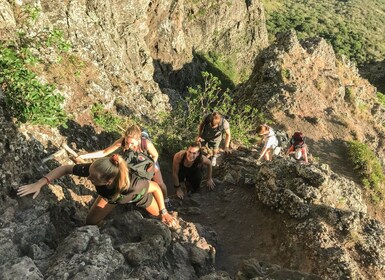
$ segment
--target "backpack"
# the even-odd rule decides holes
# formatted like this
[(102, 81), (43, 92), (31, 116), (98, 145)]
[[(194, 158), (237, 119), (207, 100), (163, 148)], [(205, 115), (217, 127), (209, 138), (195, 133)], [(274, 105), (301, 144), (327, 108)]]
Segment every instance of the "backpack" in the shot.
[(298, 147), (296, 146), (302, 147), (305, 143), (305, 138), (302, 132), (298, 131), (296, 132), (295, 132), (291, 138), (290, 142), (294, 147)]
[(282, 130), (276, 130), (275, 133), (275, 135), (278, 141), (278, 146), (282, 148), (286, 148), (289, 142), (289, 137), (286, 131)]
[(155, 171), (155, 164), (152, 158), (145, 153), (141, 152), (131, 151), (133, 150), (128, 150), (124, 152), (123, 157), (124, 158), (131, 173), (132, 173), (138, 177), (145, 179), (150, 180), (153, 178)]
[[(153, 178), (155, 171), (155, 164), (151, 156), (150, 156), (145, 152), (143, 152), (128, 150), (124, 152), (123, 157), (126, 161), (128, 167), (131, 173), (132, 173), (137, 177), (144, 179), (150, 180)], [(151, 141), (150, 135), (147, 129), (141, 127), (141, 145), (142, 149), (147, 150), (147, 144), (146, 139)]]

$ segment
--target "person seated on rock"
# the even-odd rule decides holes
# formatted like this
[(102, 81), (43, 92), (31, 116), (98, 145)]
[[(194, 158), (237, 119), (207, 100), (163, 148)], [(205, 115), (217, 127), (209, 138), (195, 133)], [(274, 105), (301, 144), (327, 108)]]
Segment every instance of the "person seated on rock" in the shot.
[(213, 112), (205, 117), (199, 126), (198, 133), (197, 141), (201, 142), (202, 146), (207, 146), (211, 150), (213, 154), (211, 158), (212, 166), (216, 166), (217, 158), (219, 152), (219, 148), (222, 138), (223, 133), (227, 134), (226, 135), (225, 140), (225, 148), (224, 153), (230, 153), (230, 142), (231, 138), (230, 127), (228, 122), (221, 114), (217, 112)]
[(207, 166), (207, 187), (211, 190), (216, 186), (212, 178), (212, 168), (211, 161), (205, 156), (201, 154), (200, 144), (195, 142), (190, 144), (186, 150), (182, 150), (176, 153), (173, 158), (173, 179), (177, 197), (183, 200), (184, 194), (180, 184), (184, 183), (188, 193), (195, 193), (200, 187), (202, 179), (202, 169), (204, 165)]
[(139, 126), (133, 125), (126, 130), (125, 135), (118, 139), (110, 146), (102, 150), (81, 155), (77, 158), (82, 160), (87, 159), (98, 158), (106, 156), (114, 152), (119, 148), (122, 148), (123, 152), (123, 156), (126, 161), (130, 171), (138, 177), (150, 180), (154, 180), (161, 188), (164, 196), (166, 205), (169, 209), (172, 207), (167, 195), (167, 188), (163, 180), (158, 160), (159, 155), (155, 147), (149, 138), (148, 134), (144, 134)]
[(83, 177), (87, 177), (95, 186), (98, 195), (87, 216), (86, 220), (86, 224), (93, 225), (97, 225), (115, 208), (117, 204), (124, 204), (131, 203), (139, 207), (145, 208), (151, 215), (159, 216), (164, 223), (168, 225), (174, 225), (175, 220), (168, 212), (165, 207), (162, 191), (156, 182), (139, 178), (134, 175), (130, 174), (125, 161), (121, 156), (115, 154), (110, 157), (101, 158), (92, 163), (71, 165), (64, 165), (56, 168), (43, 177), (35, 183), (19, 187), (17, 194), (22, 197), (33, 193), (33, 200), (37, 197), (41, 189), (44, 185), (49, 184), (54, 180), (60, 178), (65, 175), (71, 174)]
[(299, 161), (302, 157), (304, 162), (304, 163), (308, 163), (308, 148), (305, 142), (305, 138), (302, 132), (298, 131), (296, 131), (292, 136), (290, 140), (290, 145), (286, 153), (286, 155), (294, 154), (294, 158)]
[(274, 151), (278, 146), (278, 140), (275, 135), (274, 130), (269, 126), (265, 124), (261, 125), (259, 125), (256, 130), (256, 132), (258, 135), (263, 137), (262, 140), (264, 142), (264, 146), (258, 159), (259, 162), (263, 157), (264, 157), (266, 161), (271, 161), (273, 157), (274, 153)]

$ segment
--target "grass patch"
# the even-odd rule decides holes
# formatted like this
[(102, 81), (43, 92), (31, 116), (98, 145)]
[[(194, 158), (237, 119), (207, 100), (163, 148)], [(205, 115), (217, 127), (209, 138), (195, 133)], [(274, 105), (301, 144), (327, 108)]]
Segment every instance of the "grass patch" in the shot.
[(41, 82), (37, 77), (35, 73), (30, 70), (26, 67), (26, 62), (23, 57), (17, 49), (6, 47), (0, 44), (0, 85), (5, 95), (5, 99), (8, 111), (19, 121), (24, 123), (27, 122), (34, 124), (40, 124), (53, 126), (64, 125), (67, 119), (66, 115), (62, 107), (64, 99), (65, 98), (55, 91), (55, 86), (51, 84)]
[(364, 186), (373, 191), (372, 197), (375, 202), (383, 199), (384, 195), (385, 176), (383, 172), (382, 167), (380, 162), (373, 151), (365, 144), (358, 141), (353, 141), (348, 143), (349, 151), (349, 155), (356, 169), (359, 173), (362, 179)]
[[(122, 126), (126, 123), (125, 119), (120, 117), (113, 113), (107, 110), (100, 104), (94, 104), (91, 109), (92, 115), (94, 122), (98, 125), (104, 130), (108, 132), (118, 132), (120, 135), (122, 132)], [(123, 129), (125, 129), (124, 126)]]
[(382, 92), (377, 92), (377, 99), (380, 104), (384, 107), (385, 107), (385, 94), (381, 93)]

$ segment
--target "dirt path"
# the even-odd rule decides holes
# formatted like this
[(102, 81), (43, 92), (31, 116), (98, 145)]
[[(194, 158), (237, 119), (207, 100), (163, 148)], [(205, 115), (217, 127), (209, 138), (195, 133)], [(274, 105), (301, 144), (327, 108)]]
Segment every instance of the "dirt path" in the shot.
[[(303, 271), (308, 271), (311, 265), (305, 261), (307, 259), (303, 255), (303, 248), (296, 248), (288, 255), (282, 249), (284, 248), (283, 244), (288, 240), (286, 227), (290, 222), (290, 217), (283, 219), (281, 215), (261, 204), (256, 197), (254, 186), (239, 186), (219, 183), (213, 191), (210, 191), (206, 188), (202, 188), (200, 192), (181, 202), (177, 199), (173, 199), (174, 205), (180, 204), (180, 208), (195, 206), (200, 209), (200, 214), (183, 214), (184, 210), (178, 213), (184, 220), (200, 224), (208, 227), (212, 229), (216, 232), (217, 244), (215, 244), (216, 251), (216, 269), (226, 271), (233, 277), (238, 270), (240, 262), (244, 259), (251, 258), (255, 258), (260, 261), (277, 264), (287, 268), (296, 269)], [(164, 179), (169, 187), (169, 195), (175, 193), (169, 186), (172, 186), (171, 173), (167, 168), (163, 168)], [(220, 166), (215, 168), (214, 173), (221, 172)]]

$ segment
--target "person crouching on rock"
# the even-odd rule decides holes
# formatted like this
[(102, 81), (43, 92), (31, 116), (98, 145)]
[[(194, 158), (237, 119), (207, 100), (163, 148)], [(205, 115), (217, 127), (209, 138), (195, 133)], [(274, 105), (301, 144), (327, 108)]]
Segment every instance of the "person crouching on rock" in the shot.
[[(127, 163), (132, 173), (141, 178), (155, 181), (161, 188), (164, 196), (166, 205), (168, 208), (172, 208), (171, 203), (167, 196), (167, 188), (163, 180), (158, 160), (159, 156), (157, 150), (150, 139), (147, 133), (144, 134), (141, 128), (137, 125), (133, 125), (128, 127), (124, 135), (118, 139), (111, 145), (103, 150), (93, 152), (81, 155), (77, 158), (82, 160), (87, 159), (99, 158), (104, 157), (114, 152), (119, 148), (123, 148), (123, 156)], [(150, 165), (150, 169), (146, 167)], [(147, 137), (143, 136), (147, 134)]]
[(256, 132), (258, 135), (263, 137), (262, 141), (265, 143), (260, 156), (257, 161), (259, 161), (264, 157), (266, 161), (271, 161), (273, 157), (274, 153), (274, 151), (278, 146), (278, 140), (275, 135), (274, 131), (272, 128), (265, 124), (261, 125), (259, 125), (256, 130)]
[(207, 177), (207, 185), (210, 190), (214, 189), (215, 184), (212, 178), (212, 165), (210, 160), (205, 156), (201, 154), (200, 145), (199, 143), (191, 143), (186, 150), (179, 151), (174, 155), (173, 162), (173, 176), (174, 186), (176, 190), (176, 195), (182, 200), (184, 196), (184, 193), (181, 187), (181, 184), (184, 183), (186, 187), (188, 193), (195, 193), (200, 187), (202, 179), (202, 168), (204, 164), (207, 168), (208, 172)]
[(124, 204), (131, 203), (139, 207), (145, 208), (151, 215), (160, 216), (162, 222), (168, 225), (174, 226), (175, 220), (167, 211), (165, 207), (162, 191), (157, 183), (129, 175), (129, 171), (125, 162), (121, 156), (115, 154), (110, 157), (101, 158), (92, 163), (71, 165), (64, 165), (56, 168), (43, 177), (35, 183), (19, 187), (17, 194), (22, 197), (33, 193), (33, 200), (37, 197), (41, 189), (44, 185), (49, 184), (54, 180), (60, 178), (65, 175), (71, 174), (83, 177), (87, 177), (95, 186), (98, 195), (87, 216), (86, 220), (86, 224), (93, 225), (97, 225), (115, 208), (117, 204)]

